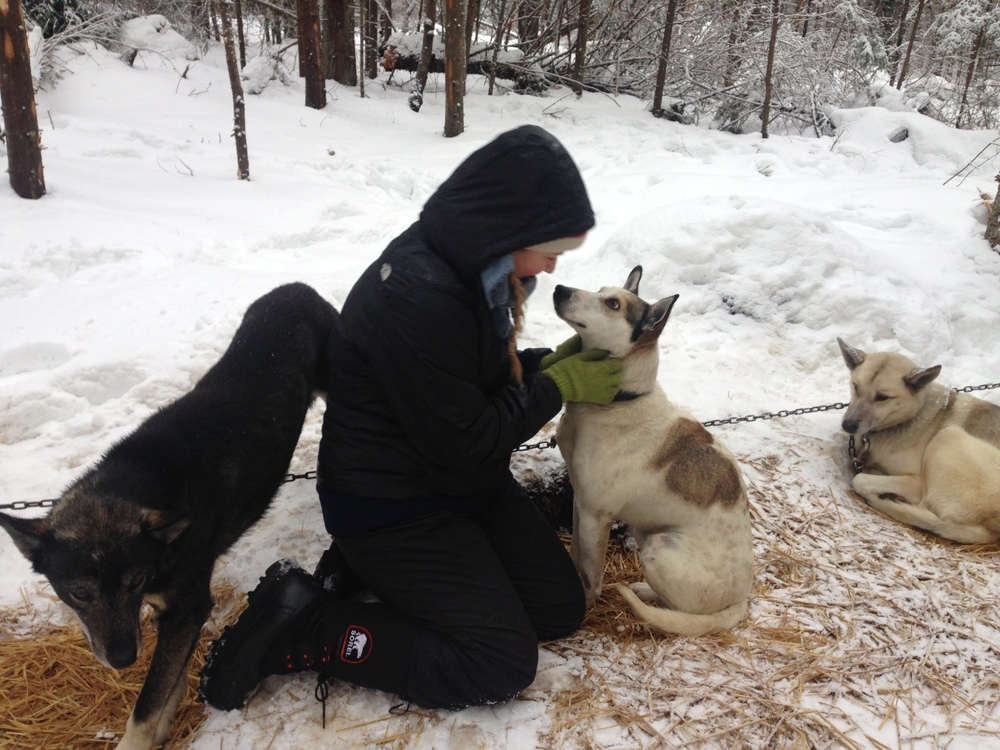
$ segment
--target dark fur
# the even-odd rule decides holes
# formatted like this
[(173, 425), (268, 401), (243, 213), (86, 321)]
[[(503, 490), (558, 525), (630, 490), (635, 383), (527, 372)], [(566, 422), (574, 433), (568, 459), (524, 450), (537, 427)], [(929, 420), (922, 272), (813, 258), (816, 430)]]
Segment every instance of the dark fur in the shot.
[[(251, 303), (227, 351), (190, 392), (156, 412), (64, 491), (48, 518), (26, 520), (0, 514), (0, 523), (38, 572), (47, 578), (60, 598), (78, 613), (96, 656), (109, 667), (122, 668), (135, 662), (141, 639), (139, 623), (142, 602), (147, 599), (157, 611), (157, 643), (153, 661), (129, 723), (145, 728), (136, 734), (149, 734), (150, 721), (160, 742), (183, 691), (179, 689), (201, 628), (211, 610), (210, 581), (215, 560), (263, 516), (284, 479), (314, 393), (325, 387), (327, 362), (338, 333), (338, 312), (305, 284), (287, 284)], [(122, 741), (130, 747), (144, 742)]]

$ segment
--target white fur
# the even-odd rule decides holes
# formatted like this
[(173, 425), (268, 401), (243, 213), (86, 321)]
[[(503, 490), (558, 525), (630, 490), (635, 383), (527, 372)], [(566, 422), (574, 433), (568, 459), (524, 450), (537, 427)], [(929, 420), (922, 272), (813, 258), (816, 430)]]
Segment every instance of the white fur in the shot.
[[(601, 594), (606, 549), (611, 526), (616, 519), (629, 524), (637, 543), (647, 582), (619, 588), (637, 615), (651, 626), (670, 633), (695, 635), (732, 628), (746, 616), (752, 580), (753, 559), (748, 507), (742, 475), (733, 457), (690, 416), (672, 404), (656, 381), (659, 355), (656, 343), (676, 296), (649, 306), (636, 296), (642, 267), (635, 268), (623, 288), (603, 288), (597, 294), (560, 286), (556, 292), (556, 312), (582, 336), (584, 349), (602, 348), (623, 359), (621, 390), (642, 395), (606, 406), (570, 402), (558, 427), (557, 442), (565, 459), (575, 496), (571, 553), (583, 581), (589, 605)], [(673, 445), (680, 456), (690, 447), (710, 451), (709, 462), (732, 479), (728, 503), (712, 499), (695, 502), (670, 488), (668, 473), (677, 461), (657, 459), (665, 444)], [(681, 427), (680, 433), (694, 432), (694, 442), (669, 438)], [(639, 341), (631, 341), (635, 324), (644, 310)]]

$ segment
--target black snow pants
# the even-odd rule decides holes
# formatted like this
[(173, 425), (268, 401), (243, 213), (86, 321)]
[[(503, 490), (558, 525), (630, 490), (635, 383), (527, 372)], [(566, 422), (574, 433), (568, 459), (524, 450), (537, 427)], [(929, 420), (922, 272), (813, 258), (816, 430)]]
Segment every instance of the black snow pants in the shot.
[(378, 601), (329, 601), (297, 635), (305, 650), (318, 652), (319, 671), (331, 677), (397, 694), (407, 701), (428, 708), (456, 708), (506, 701), (516, 696), (534, 680), (538, 657), (538, 642), (566, 636), (579, 628), (585, 614), (585, 597), (580, 579), (562, 542), (519, 485), (513, 484), (510, 493), (476, 514), (442, 512), (411, 519), (371, 533), (336, 539), (341, 554)]

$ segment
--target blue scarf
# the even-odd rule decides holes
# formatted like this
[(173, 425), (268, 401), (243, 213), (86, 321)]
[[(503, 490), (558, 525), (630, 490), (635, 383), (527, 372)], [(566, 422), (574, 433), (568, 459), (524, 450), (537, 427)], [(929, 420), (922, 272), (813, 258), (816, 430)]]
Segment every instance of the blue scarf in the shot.
[[(487, 303), (491, 311), (495, 327), (501, 338), (508, 339), (513, 329), (512, 311), (516, 303), (514, 291), (507, 278), (514, 269), (513, 256), (508, 254), (494, 261), (484, 268), (480, 275)], [(537, 279), (534, 275), (521, 279), (526, 295), (530, 295), (536, 287)]]

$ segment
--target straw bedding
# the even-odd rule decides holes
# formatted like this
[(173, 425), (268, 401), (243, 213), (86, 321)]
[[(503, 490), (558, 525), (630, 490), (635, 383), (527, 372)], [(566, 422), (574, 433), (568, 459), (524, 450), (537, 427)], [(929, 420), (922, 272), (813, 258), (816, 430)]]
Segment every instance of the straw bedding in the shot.
[[(105, 668), (97, 662), (77, 624), (43, 628), (29, 637), (8, 637), (6, 624), (24, 619), (31, 611), (27, 602), (23, 611), (0, 611), (0, 703), (5, 707), (0, 716), (0, 746), (6, 749), (79, 748), (108, 748), (116, 745), (136, 699), (149, 666), (155, 641), (155, 627), (148, 616), (143, 625), (143, 646), (136, 664), (120, 671)], [(204, 722), (205, 710), (195, 697), (195, 687), (208, 645), (220, 632), (219, 622), (214, 618), (207, 625), (192, 661), (188, 690), (176, 715), (172, 746), (179, 747)], [(214, 592), (225, 608), (238, 598), (231, 587), (219, 586)]]
[[(519, 700), (543, 702), (552, 721), (538, 748), (946, 748), (956, 735), (983, 747), (1000, 744), (1000, 573), (1000, 549), (945, 543), (877, 515), (850, 493), (838, 475), (824, 488), (803, 481), (824, 473), (804, 464), (830, 458), (787, 453), (780, 457), (764, 454), (739, 456), (748, 482), (755, 542), (756, 581), (748, 620), (730, 633), (698, 638), (680, 638), (651, 633), (626, 611), (621, 597), (607, 589), (576, 636), (545, 645), (539, 680)], [(146, 668), (144, 662), (120, 674), (97, 665), (75, 625), (0, 642), (0, 735), (4, 748), (114, 747), (113, 732), (121, 732)], [(326, 731), (344, 746), (400, 748), (416, 745), (428, 728), (453, 722), (452, 747), (468, 744), (459, 733), (475, 730), (448, 712), (409, 710), (345, 724), (334, 718)], [(626, 535), (611, 543), (605, 583), (640, 580), (642, 572)], [(181, 707), (170, 748), (184, 747), (205, 716), (191, 689)], [(217, 634), (221, 617), (231, 618), (242, 599), (231, 591), (215, 591), (221, 604), (206, 630), (192, 673), (192, 685), (206, 645)], [(353, 687), (335, 684), (333, 699), (349, 701)], [(318, 724), (315, 706), (304, 698), (302, 708)], [(553, 662), (562, 678), (546, 680)]]

